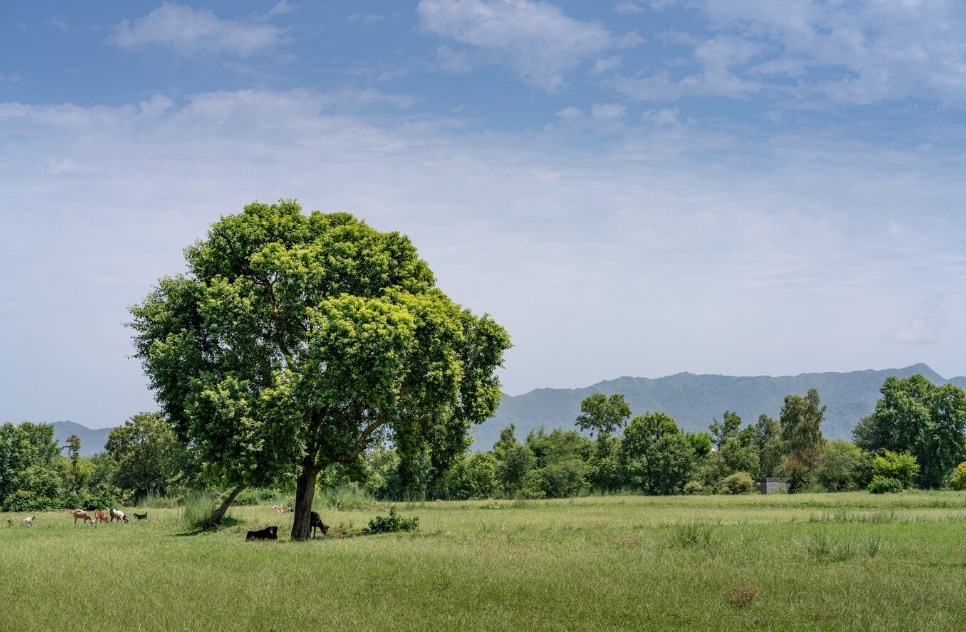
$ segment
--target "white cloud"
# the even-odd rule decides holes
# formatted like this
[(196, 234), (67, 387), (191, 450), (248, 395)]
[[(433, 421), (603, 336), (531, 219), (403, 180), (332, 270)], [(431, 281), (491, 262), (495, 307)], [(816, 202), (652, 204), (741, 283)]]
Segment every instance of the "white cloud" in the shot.
[(554, 114), (563, 119), (574, 119), (582, 117), (584, 114), (582, 110), (576, 107), (569, 106), (559, 110)]
[(22, 80), (22, 76), (17, 73), (9, 74), (0, 72), (0, 83), (7, 82), (12, 83), (16, 83)]
[[(379, 229), (409, 233), (446, 292), (471, 309), (489, 312), (515, 336), (503, 380), (509, 393), (540, 386), (579, 386), (618, 374), (659, 375), (679, 370), (752, 374), (894, 366), (922, 348), (896, 339), (928, 340), (929, 325), (910, 312), (904, 334), (887, 337), (909, 296), (942, 294), (948, 314), (966, 312), (966, 257), (961, 253), (966, 231), (957, 215), (966, 185), (958, 175), (963, 153), (937, 145), (929, 153), (864, 145), (840, 138), (790, 134), (751, 148), (743, 138), (682, 126), (669, 135), (660, 127), (682, 116), (668, 108), (651, 111), (645, 130), (622, 126), (621, 136), (582, 145), (564, 123), (538, 134), (472, 133), (446, 122), (381, 116), (378, 124), (363, 118), (355, 104), (396, 99), (378, 92), (207, 92), (178, 100), (159, 96), (121, 107), (0, 105), (0, 137), (16, 137), (17, 143), (0, 144), (0, 221), (0, 267), (19, 273), (0, 276), (0, 329), (20, 332), (6, 347), (0, 382), (32, 396), (33, 411), (8, 409), (10, 418), (58, 419), (114, 424), (153, 403), (130, 351), (126, 307), (141, 299), (158, 277), (182, 270), (181, 248), (203, 235), (210, 223), (251, 201), (296, 197), (308, 208), (354, 211)], [(959, 367), (966, 334), (949, 327), (924, 360)], [(587, 363), (560, 363), (559, 348), (564, 343)], [(558, 117), (580, 114), (585, 125), (605, 125), (584, 112), (563, 108)], [(75, 408), (61, 412), (51, 406), (68, 399)]]
[(476, 48), (486, 57), (512, 67), (526, 83), (547, 91), (557, 91), (565, 84), (565, 75), (583, 62), (609, 49), (632, 46), (641, 40), (633, 35), (616, 37), (598, 23), (577, 20), (564, 15), (560, 8), (547, 2), (523, 0), (421, 0), (418, 6), (420, 27), (424, 32), (436, 34)]
[(960, 34), (966, 30), (966, 14), (958, 0), (833, 2), (821, 0), (790, 0), (779, 2), (752, 0), (705, 0), (688, 2), (652, 3), (653, 10), (673, 5), (685, 7), (693, 16), (706, 21), (704, 28), (688, 27), (691, 33), (666, 32), (665, 40), (690, 49), (688, 56), (648, 61), (648, 67), (635, 73), (626, 63), (617, 87), (624, 96), (644, 100), (671, 100), (692, 96), (754, 97), (784, 107), (823, 108), (873, 104), (910, 98), (958, 105), (966, 102), (966, 46)]
[(598, 120), (615, 120), (623, 118), (625, 114), (625, 106), (614, 103), (607, 104), (594, 104), (591, 109), (592, 117)]
[(620, 66), (622, 59), (620, 56), (608, 56), (610, 57), (601, 58), (596, 61), (592, 69), (592, 73), (599, 74), (607, 72)]
[(679, 113), (678, 109), (665, 108), (658, 110), (649, 110), (642, 113), (641, 117), (642, 121), (656, 127), (674, 128), (680, 126)]
[[(166, 2), (146, 15), (133, 21), (125, 20), (115, 27), (108, 41), (118, 47), (130, 49), (153, 45), (169, 46), (179, 55), (191, 55), (201, 53), (230, 53), (244, 57), (261, 50), (276, 47), (281, 43), (284, 31), (280, 27), (261, 21), (246, 22), (220, 19), (211, 11), (202, 9), (196, 10), (188, 6)], [(292, 5), (283, 2), (275, 6), (269, 15), (287, 12)]]

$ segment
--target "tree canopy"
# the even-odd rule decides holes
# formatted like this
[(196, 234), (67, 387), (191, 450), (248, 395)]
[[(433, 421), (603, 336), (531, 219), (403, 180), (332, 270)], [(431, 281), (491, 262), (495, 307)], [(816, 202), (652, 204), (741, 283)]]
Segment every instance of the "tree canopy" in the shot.
[(908, 452), (915, 457), (920, 467), (918, 476), (920, 486), (934, 488), (942, 486), (952, 469), (966, 457), (966, 393), (954, 385), (936, 386), (919, 373), (906, 378), (887, 377), (880, 391), (882, 396), (876, 403), (874, 412), (859, 423), (854, 430), (855, 441), (858, 446), (871, 452), (890, 450), (897, 453)]
[(582, 430), (589, 431), (592, 436), (596, 431), (598, 435), (607, 436), (624, 427), (631, 415), (631, 410), (629, 405), (622, 394), (614, 394), (607, 396), (601, 393), (595, 393), (583, 399), (581, 403), (581, 413), (576, 419), (575, 423)]
[(185, 249), (188, 272), (163, 279), (142, 303), (132, 308), (135, 346), (163, 410), (183, 439), (190, 440), (213, 471), (235, 486), (270, 483), (291, 475), (297, 480), (294, 540), (308, 537), (311, 505), (318, 472), (330, 463), (353, 463), (367, 448), (385, 440), (393, 441), (404, 465), (427, 451), (433, 468), (441, 470), (468, 446), (467, 429), (494, 414), (501, 393), (495, 372), (510, 344), (507, 332), (489, 316), (478, 317), (454, 303), (435, 286), (435, 278), (408, 238), (395, 232), (379, 232), (347, 213), (304, 213), (294, 200), (270, 205), (254, 203), (212, 225), (206, 238)]

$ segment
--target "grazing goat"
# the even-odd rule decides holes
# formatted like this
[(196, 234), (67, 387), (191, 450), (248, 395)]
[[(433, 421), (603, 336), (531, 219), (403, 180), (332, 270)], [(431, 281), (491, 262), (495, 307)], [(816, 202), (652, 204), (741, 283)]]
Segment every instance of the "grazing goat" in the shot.
[(270, 526), (260, 530), (248, 531), (246, 536), (246, 540), (277, 540), (277, 526)]
[(119, 522), (123, 521), (124, 523), (128, 523), (129, 521), (127, 517), (123, 511), (114, 508), (110, 508), (110, 520), (112, 523), (115, 519)]
[(320, 515), (316, 512), (312, 511), (310, 515), (312, 535), (314, 539), (316, 529), (321, 530), (323, 536), (326, 536), (329, 528), (329, 526), (324, 524), (321, 519)]
[(81, 518), (84, 523), (89, 522), (96, 527), (95, 519), (86, 511), (78, 508), (77, 509), (69, 510), (68, 511), (74, 518), (74, 524), (76, 525), (77, 520)]
[(96, 510), (95, 513), (95, 525), (100, 522), (109, 523), (109, 518), (107, 511)]
[(136, 513), (133, 513), (133, 516), (138, 520), (145, 520), (147, 517), (147, 512), (145, 512), (140, 514)]
[(293, 512), (293, 509), (284, 507), (281, 507), (277, 505), (273, 505), (273, 509), (278, 513), (289, 513)]
[(30, 516), (23, 519), (23, 524), (29, 526), (33, 526), (34, 516)]

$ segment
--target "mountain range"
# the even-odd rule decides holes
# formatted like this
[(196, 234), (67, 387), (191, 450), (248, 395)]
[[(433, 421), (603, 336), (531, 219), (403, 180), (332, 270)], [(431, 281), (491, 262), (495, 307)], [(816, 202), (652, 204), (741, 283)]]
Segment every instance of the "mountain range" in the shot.
[[(594, 393), (623, 393), (634, 414), (661, 410), (676, 420), (682, 429), (693, 432), (706, 430), (714, 419), (721, 419), (724, 410), (736, 412), (747, 423), (754, 423), (763, 412), (777, 419), (786, 394), (806, 394), (809, 388), (817, 388), (823, 404), (827, 406), (822, 431), (828, 439), (849, 439), (853, 428), (858, 421), (872, 412), (881, 387), (887, 376), (906, 377), (919, 373), (937, 385), (951, 383), (966, 390), (966, 377), (944, 378), (925, 364), (917, 364), (905, 368), (838, 373), (832, 372), (775, 377), (767, 376), (742, 377), (683, 373), (660, 378), (622, 377), (575, 389), (538, 389), (516, 396), (504, 395), (496, 415), (472, 430), (475, 449), (490, 450), (503, 427), (515, 423), (517, 437), (522, 440), (528, 432), (543, 426), (549, 431), (555, 428), (572, 429), (583, 399)], [(81, 454), (90, 455), (102, 451), (111, 428), (91, 429), (71, 421), (53, 422), (55, 438), (61, 446), (71, 433), (81, 438)]]
[(556, 428), (573, 429), (583, 399), (594, 393), (622, 393), (635, 415), (651, 411), (661, 411), (674, 418), (682, 429), (692, 432), (705, 431), (714, 419), (721, 419), (724, 411), (737, 412), (745, 423), (754, 423), (763, 412), (777, 419), (787, 394), (805, 394), (809, 388), (816, 388), (826, 409), (822, 430), (828, 439), (850, 439), (853, 428), (858, 421), (871, 413), (880, 394), (879, 390), (889, 375), (904, 378), (919, 373), (937, 385), (951, 383), (966, 390), (966, 377), (944, 378), (923, 363), (903, 368), (836, 373), (832, 372), (776, 377), (764, 376), (742, 377), (718, 375), (698, 375), (685, 372), (661, 378), (622, 377), (575, 389), (538, 389), (516, 396), (504, 395), (496, 415), (471, 431), (475, 438), (474, 449), (489, 450), (499, 437), (500, 430), (511, 423), (515, 424), (517, 438), (523, 440), (528, 432), (542, 426), (549, 430)]

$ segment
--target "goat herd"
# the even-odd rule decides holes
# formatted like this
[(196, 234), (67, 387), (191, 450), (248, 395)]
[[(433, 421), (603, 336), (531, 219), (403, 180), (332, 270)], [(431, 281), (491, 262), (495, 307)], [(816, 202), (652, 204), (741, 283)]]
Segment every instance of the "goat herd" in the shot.
[[(121, 509), (111, 508), (105, 511), (97, 510), (90, 512), (78, 508), (65, 510), (74, 518), (74, 525), (80, 519), (83, 524), (89, 522), (94, 526), (101, 522), (106, 523), (111, 522), (126, 523), (130, 522), (127, 516)], [(247, 531), (246, 540), (277, 540), (277, 526), (271, 526), (258, 530)], [(324, 537), (328, 534), (329, 526), (323, 523), (320, 515), (313, 510), (310, 516), (312, 535), (313, 539), (318, 529)], [(24, 526), (33, 526), (36, 516), (28, 516), (21, 521)], [(145, 512), (132, 514), (138, 521), (147, 519), (149, 515)], [(278, 513), (291, 513), (292, 509), (276, 506), (272, 507)], [(13, 519), (7, 519), (8, 526), (13, 527)]]
[[(246, 540), (277, 540), (277, 526), (271, 526), (258, 530), (247, 531)], [(323, 523), (319, 514), (315, 511), (311, 511), (310, 516), (312, 538), (315, 537), (317, 528), (321, 532), (324, 537), (328, 534), (329, 526)], [(292, 513), (291, 509), (273, 505), (273, 509), (278, 513)]]

